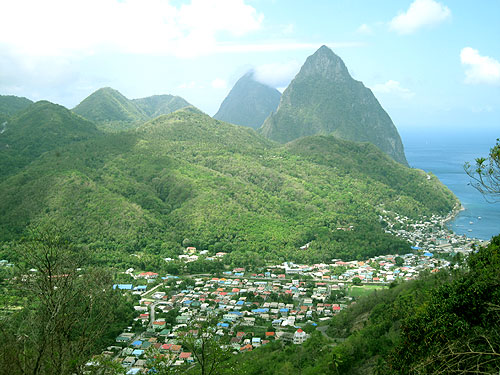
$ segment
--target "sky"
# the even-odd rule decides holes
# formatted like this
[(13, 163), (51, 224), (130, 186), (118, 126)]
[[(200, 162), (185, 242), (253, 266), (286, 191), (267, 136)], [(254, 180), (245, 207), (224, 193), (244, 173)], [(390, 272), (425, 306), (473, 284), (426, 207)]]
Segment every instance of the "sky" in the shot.
[(306, 58), (322, 45), (326, 45), (343, 59), (352, 76), (370, 88), (399, 129), (408, 132), (422, 129), (467, 130), (482, 129), (500, 133), (500, 0), (484, 0), (480, 2), (453, 0), (386, 0), (382, 1), (348, 0), (67, 0), (0, 0), (0, 94), (23, 96), (35, 101), (44, 99), (72, 108), (100, 87), (112, 87), (131, 99), (158, 94), (178, 95), (212, 116), (239, 77), (253, 68), (259, 80), (282, 91), (296, 75)]

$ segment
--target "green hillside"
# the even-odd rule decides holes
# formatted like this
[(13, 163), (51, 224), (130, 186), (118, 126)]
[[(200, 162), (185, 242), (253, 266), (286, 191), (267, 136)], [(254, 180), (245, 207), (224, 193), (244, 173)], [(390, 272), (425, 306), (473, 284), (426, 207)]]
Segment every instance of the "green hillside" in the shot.
[[(327, 260), (336, 257), (349, 258), (410, 250), (408, 243), (384, 233), (378, 214), (382, 208), (412, 217), (449, 212), (456, 201), (452, 193), (435, 179), (428, 180), (424, 173), (406, 168), (391, 160), (373, 146), (343, 141), (333, 137), (311, 137), (283, 146), (265, 139), (251, 129), (217, 121), (195, 109), (188, 108), (158, 118), (131, 132), (101, 136), (46, 153), (19, 173), (0, 183), (0, 212), (0, 240), (16, 239), (28, 227), (48, 224), (64, 227), (75, 242), (89, 245), (101, 257), (108, 260), (116, 254), (138, 253), (159, 258), (174, 255), (182, 245), (190, 244), (199, 248), (231, 253), (230, 258), (241, 263), (259, 262), (263, 259)], [(297, 248), (311, 241), (310, 251), (304, 253)], [(353, 225), (353, 231), (337, 231), (338, 226)]]
[(102, 88), (93, 93), (85, 99), (72, 110), (74, 112), (89, 120), (100, 124), (117, 125), (122, 124), (122, 127), (127, 128), (127, 124), (136, 124), (147, 120), (146, 114), (136, 105), (116, 90), (109, 88)]
[(4, 120), (18, 112), (19, 112), (25, 109), (33, 103), (32, 101), (26, 98), (9, 95), (0, 95), (0, 121), (4, 118)]
[(63, 107), (46, 101), (41, 101), (31, 105), (26, 109), (18, 113), (6, 122), (0, 135), (0, 180), (20, 170), (44, 153), (70, 143), (81, 141), (97, 135), (98, 131), (94, 124), (80, 117)]
[(407, 166), (401, 139), (396, 128), (389, 117), (370, 90), (364, 86), (362, 82), (357, 81), (352, 78), (342, 60), (325, 46), (323, 46), (306, 60), (300, 71), (284, 92), (277, 111), (265, 121), (260, 130), (265, 136), (276, 141), (284, 143), (304, 136), (320, 134), (324, 135), (331, 134), (347, 140), (372, 143), (395, 160)]
[(281, 93), (277, 90), (254, 80), (254, 71), (250, 71), (238, 80), (222, 103), (218, 111), (214, 116), (215, 119), (243, 126), (248, 126), (255, 129), (259, 128), (267, 117), (277, 109), (280, 101)]
[(179, 109), (180, 109), (191, 105), (181, 97), (169, 95), (159, 95), (138, 99), (130, 100), (117, 91), (111, 88), (101, 88), (85, 99), (72, 110), (74, 112), (89, 120), (94, 122), (101, 130), (113, 132), (137, 128), (145, 122), (149, 120), (164, 114), (168, 114)]
[(155, 118), (159, 116), (171, 113), (182, 108), (192, 105), (182, 98), (178, 96), (166, 95), (155, 95), (149, 97), (138, 99), (133, 99), (132, 102), (134, 103), (151, 119)]

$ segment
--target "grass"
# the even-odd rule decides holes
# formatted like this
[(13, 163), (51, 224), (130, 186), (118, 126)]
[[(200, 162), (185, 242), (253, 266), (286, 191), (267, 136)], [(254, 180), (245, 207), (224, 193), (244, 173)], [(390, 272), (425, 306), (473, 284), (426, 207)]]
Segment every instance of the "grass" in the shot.
[(387, 286), (373, 285), (364, 285), (362, 286), (353, 286), (349, 287), (348, 291), (348, 295), (352, 297), (356, 297), (356, 298), (368, 295), (372, 293), (373, 293), (373, 291), (387, 288)]

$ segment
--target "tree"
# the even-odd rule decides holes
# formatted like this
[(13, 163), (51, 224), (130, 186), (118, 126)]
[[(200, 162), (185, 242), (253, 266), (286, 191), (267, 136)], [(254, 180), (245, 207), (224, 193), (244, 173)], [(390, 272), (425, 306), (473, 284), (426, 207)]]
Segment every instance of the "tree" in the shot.
[(471, 179), (471, 185), (483, 194), (488, 199), (489, 197), (493, 201), (500, 201), (500, 139), (497, 139), (495, 146), (490, 149), (490, 152), (487, 158), (482, 157), (476, 158), (474, 166), (469, 163), (464, 164), (464, 169)]
[(356, 286), (360, 286), (362, 283), (361, 279), (358, 277), (354, 277), (352, 280), (352, 284)]
[(184, 349), (192, 354), (196, 361), (199, 367), (201, 375), (214, 375), (219, 373), (221, 365), (224, 361), (228, 360), (231, 355), (230, 351), (222, 347), (219, 341), (219, 337), (216, 333), (216, 321), (213, 319), (209, 319), (205, 321), (198, 321), (191, 325), (189, 332), (184, 336), (181, 342)]
[(15, 277), (10, 280), (10, 291), (16, 298), (16, 306), (6, 306), (12, 313), (1, 316), (0, 331), (2, 338), (0, 345), (0, 368), (4, 374), (81, 374), (89, 358), (103, 347), (103, 340), (112, 330), (115, 323), (120, 320), (117, 312), (122, 306), (121, 295), (111, 289), (112, 277), (106, 270), (95, 268), (83, 268), (86, 259), (84, 250), (75, 248), (58, 234), (44, 232), (33, 234), (16, 248), (21, 258)]

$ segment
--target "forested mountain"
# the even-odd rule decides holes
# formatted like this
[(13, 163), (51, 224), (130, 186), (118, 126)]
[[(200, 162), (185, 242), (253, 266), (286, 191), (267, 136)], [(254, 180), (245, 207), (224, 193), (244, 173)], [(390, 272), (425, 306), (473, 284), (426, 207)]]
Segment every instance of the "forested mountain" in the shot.
[[(0, 183), (0, 240), (17, 239), (28, 227), (48, 225), (62, 227), (75, 242), (87, 244), (103, 259), (134, 252), (159, 257), (172, 256), (183, 245), (189, 244), (212, 251), (227, 251), (241, 264), (268, 259), (323, 260), (339, 257), (347, 259), (390, 252), (409, 251), (409, 244), (386, 233), (378, 215), (382, 209), (412, 217), (449, 212), (456, 202), (454, 195), (435, 178), (429, 179), (424, 172), (407, 168), (393, 161), (371, 144), (352, 143), (328, 135), (304, 138), (283, 146), (268, 140), (249, 128), (229, 124), (215, 120), (191, 107), (159, 117), (132, 131), (116, 134), (106, 134), (46, 152), (21, 171)], [(92, 125), (61, 108), (71, 122), (76, 117), (84, 129)], [(307, 253), (297, 249), (307, 242), (312, 242)], [(351, 225), (352, 231), (336, 230)], [(48, 103), (41, 103), (37, 106), (55, 106)]]
[(8, 118), (16, 113), (25, 109), (33, 103), (32, 101), (26, 98), (9, 95), (0, 95), (0, 118)]
[(260, 130), (265, 136), (273, 140), (284, 143), (304, 136), (320, 134), (324, 135), (331, 134), (343, 139), (361, 142), (370, 142), (397, 161), (407, 166), (407, 164), (400, 136), (391, 119), (381, 106), (371, 91), (360, 82), (353, 79), (350, 75), (343, 61), (326, 46), (322, 46), (312, 56), (308, 57), (300, 71), (283, 93), (277, 112), (271, 116), (265, 121)]
[(119, 91), (109, 88), (102, 88), (93, 93), (76, 106), (73, 111), (83, 117), (96, 123), (98, 127), (104, 130), (111, 131), (125, 130), (138, 127), (146, 121), (152, 119), (161, 115), (170, 113), (174, 111), (190, 105), (190, 104), (181, 97), (169, 95), (159, 95), (138, 99), (130, 100), (124, 96)]
[(132, 102), (136, 104), (146, 115), (150, 119), (156, 118), (161, 115), (168, 114), (182, 108), (192, 105), (184, 99), (178, 96), (168, 95), (155, 95), (149, 97), (137, 99), (133, 99)]
[(72, 110), (74, 112), (89, 120), (93, 121), (97, 123), (117, 121), (128, 122), (136, 122), (145, 121), (147, 118), (146, 114), (133, 103), (119, 92), (111, 88), (108, 87), (99, 89), (86, 98)]
[(47, 151), (53, 150), (61, 146), (93, 137), (99, 133), (95, 125), (91, 122), (76, 115), (64, 107), (45, 101), (41, 101), (30, 105), (23, 111), (18, 112), (5, 123), (0, 134), (0, 181), (4, 179), (9, 175), (17, 172)]
[(253, 71), (250, 71), (240, 78), (236, 83), (222, 103), (218, 111), (214, 116), (215, 119), (243, 126), (248, 126), (255, 129), (259, 128), (267, 117), (277, 109), (280, 101), (281, 93), (277, 90), (255, 80)]

